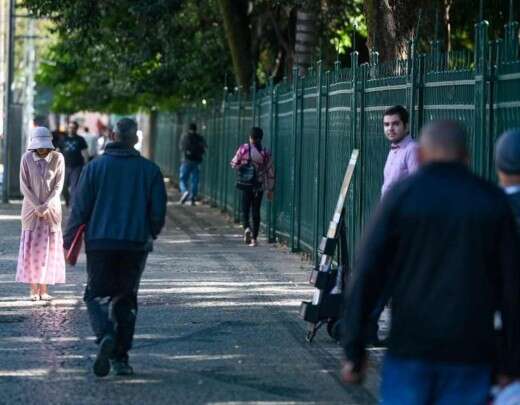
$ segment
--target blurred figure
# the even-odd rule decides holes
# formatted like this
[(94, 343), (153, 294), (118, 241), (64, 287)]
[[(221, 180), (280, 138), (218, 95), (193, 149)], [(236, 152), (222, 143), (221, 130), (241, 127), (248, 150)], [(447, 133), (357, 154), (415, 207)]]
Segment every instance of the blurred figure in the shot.
[[(252, 165), (254, 172), (254, 179), (252, 184), (240, 187), (240, 191), (242, 195), (241, 203), (242, 213), (242, 225), (244, 229), (244, 242), (252, 247), (257, 246), (257, 239), (259, 232), (261, 219), (260, 217), (261, 205), (264, 192), (266, 192), (268, 200), (272, 201), (275, 182), (275, 177), (274, 168), (270, 152), (262, 146), (263, 132), (261, 128), (252, 127), (249, 137), (249, 143), (241, 145), (236, 152), (231, 162), (231, 167), (238, 171), (247, 166)], [(250, 217), (252, 217), (252, 228), (250, 224)]]
[(520, 129), (514, 129), (506, 132), (498, 139), (495, 151), (495, 158), (498, 176), (500, 183), (507, 195), (515, 213), (518, 228), (520, 231)]
[(88, 147), (87, 149), (88, 153), (88, 161), (90, 161), (94, 159), (98, 154), (98, 146), (97, 144), (98, 138), (95, 134), (91, 133), (88, 127), (84, 127), (84, 131), (81, 135), (85, 140)]
[[(199, 180), (199, 167), (206, 149), (207, 147), (205, 139), (197, 133), (197, 127), (195, 123), (190, 123), (188, 129), (188, 133), (182, 137), (180, 148), (184, 157), (180, 169), (180, 190), (182, 194), (180, 201), (181, 205), (190, 200), (192, 205), (195, 205), (198, 192)], [(191, 190), (189, 186), (190, 176), (191, 178)]]
[(66, 134), (62, 132), (58, 129), (55, 129), (57, 130), (52, 131), (52, 143), (55, 149), (59, 148), (59, 146), (63, 139), (65, 138)]
[[(346, 358), (342, 371), (343, 381), (355, 383), (362, 379), (366, 360), (364, 332), (373, 309), (386, 290), (392, 300), (392, 325), (382, 373), (381, 395), (383, 404), (485, 404), (490, 391), (492, 370), (495, 366), (504, 379), (519, 376), (520, 369), (520, 247), (513, 214), (504, 193), (497, 187), (471, 173), (467, 167), (468, 158), (465, 132), (456, 122), (442, 121), (429, 124), (423, 129), (419, 149), (420, 160), (424, 165), (416, 174), (394, 186), (383, 199), (365, 233), (359, 252), (346, 307), (343, 342)], [(502, 335), (501, 347), (507, 355), (497, 362), (495, 319), (497, 313), (501, 315)]]
[(93, 370), (96, 375), (102, 377), (107, 375), (112, 367), (117, 375), (133, 375), (133, 369), (129, 364), (129, 351), (132, 345), (138, 306), (137, 297), (140, 280), (150, 251), (165, 222), (166, 208), (166, 193), (163, 176), (156, 164), (144, 158), (135, 150), (137, 125), (135, 121), (124, 117), (117, 124), (115, 141), (106, 146), (104, 154), (87, 165), (81, 176), (65, 233), (63, 247), (68, 251), (79, 227), (86, 223), (85, 246), (87, 258), (87, 285), (84, 296), (93, 331), (96, 335), (99, 348)]
[(22, 231), (17, 268), (16, 281), (31, 284), (30, 298), (34, 301), (53, 299), (48, 293), (48, 284), (65, 283), (65, 262), (61, 246), (63, 242), (61, 227), (62, 214), (61, 209), (60, 195), (63, 187), (65, 166), (63, 156), (53, 150), (52, 138), (48, 129), (44, 127), (37, 127), (32, 130), (28, 151), (22, 156), (20, 171), (20, 188), (24, 197), (22, 205)]
[(68, 132), (67, 136), (63, 138), (59, 144), (59, 150), (64, 155), (65, 161), (65, 181), (63, 191), (65, 199), (66, 205), (69, 206), (74, 196), (76, 187), (83, 167), (88, 161), (88, 146), (86, 143), (84, 138), (78, 135), (78, 130), (79, 126), (76, 121), (72, 121), (68, 127)]

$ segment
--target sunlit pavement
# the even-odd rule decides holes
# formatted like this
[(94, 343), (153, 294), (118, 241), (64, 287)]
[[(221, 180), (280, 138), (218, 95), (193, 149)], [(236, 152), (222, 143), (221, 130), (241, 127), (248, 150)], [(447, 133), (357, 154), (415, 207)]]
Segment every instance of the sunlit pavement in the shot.
[(296, 316), (300, 302), (312, 295), (306, 281), (310, 264), (280, 246), (268, 245), (263, 239), (256, 249), (241, 244), (240, 228), (228, 220), (219, 210), (200, 205), (193, 207), (171, 203), (169, 207), (168, 224), (149, 259), (141, 285), (139, 297), (140, 303), (135, 343), (130, 357), (137, 374), (130, 378), (110, 376), (104, 379), (95, 378), (91, 371), (95, 349), (84, 306), (81, 300), (85, 279), (85, 258), (83, 254), (76, 268), (68, 268), (66, 284), (52, 287), (50, 293), (57, 298), (50, 304), (29, 302), (27, 286), (14, 283), (20, 229), (19, 218), (20, 204), (0, 207), (0, 404), (243, 404), (247, 403), (294, 404), (326, 403), (357, 404), (375, 404), (378, 381), (376, 366), (372, 365), (364, 387), (345, 387), (337, 378), (342, 351), (322, 330), (311, 346), (305, 342), (305, 324)]

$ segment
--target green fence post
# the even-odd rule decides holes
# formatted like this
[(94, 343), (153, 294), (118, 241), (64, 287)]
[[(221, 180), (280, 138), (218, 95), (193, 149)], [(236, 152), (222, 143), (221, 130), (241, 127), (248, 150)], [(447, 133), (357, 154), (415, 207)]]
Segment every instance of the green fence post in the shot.
[(225, 190), (224, 173), (227, 168), (224, 161), (225, 149), (226, 132), (227, 128), (226, 124), (227, 118), (227, 104), (228, 90), (227, 85), (224, 89), (224, 93), (222, 109), (222, 130), (220, 138), (220, 151), (219, 155), (220, 157), (219, 161), (220, 173), (219, 177), (220, 187), (220, 208), (224, 210), (226, 202)]
[(489, 25), (487, 21), (482, 21), (476, 25), (475, 30), (475, 87), (474, 98), (475, 106), (474, 117), (475, 129), (473, 143), (472, 147), (475, 158), (474, 167), (478, 174), (485, 175), (487, 171), (485, 144), (487, 144), (487, 136), (486, 132), (487, 128), (486, 121), (487, 109), (487, 86), (489, 57), (488, 36), (488, 29)]
[[(354, 147), (360, 150), (360, 160), (355, 180), (355, 190), (354, 203), (355, 209), (354, 216), (355, 226), (351, 226), (351, 231), (354, 236), (356, 233), (355, 229), (361, 229), (362, 218), (363, 210), (362, 212), (363, 185), (362, 181), (363, 177), (363, 164), (364, 166), (362, 143), (362, 133), (358, 128), (360, 123), (363, 123), (364, 119), (362, 112), (358, 117), (358, 96), (363, 103), (364, 95), (364, 80), (359, 82), (360, 77), (359, 54), (357, 51), (351, 53), (352, 84), (351, 107), (350, 113), (351, 115), (351, 139)], [(378, 56), (377, 52), (371, 52), (371, 63), (377, 60)]]
[[(242, 87), (239, 86), (237, 96), (238, 94), (237, 119), (237, 127), (235, 135), (234, 144), (235, 142), (234, 148), (238, 147), (240, 143), (240, 139), (242, 128), (242, 124), (241, 120), (242, 116), (242, 111), (244, 107), (242, 101)], [(241, 205), (239, 191), (234, 187), (233, 194), (234, 192), (233, 205), (233, 212), (234, 222), (236, 223), (240, 222), (240, 203)]]
[(503, 56), (505, 61), (512, 61), (517, 59), (519, 54), (519, 46), (520, 46), (518, 34), (519, 30), (519, 23), (515, 19), (514, 1), (510, 0), (509, 14), (509, 18), (508, 22), (505, 27), (504, 42), (504, 54)]
[(295, 242), (296, 224), (297, 202), (297, 184), (298, 180), (297, 178), (298, 156), (297, 152), (298, 148), (298, 134), (297, 130), (298, 106), (298, 70), (295, 66), (293, 69), (292, 83), (293, 87), (293, 124), (292, 129), (293, 153), (292, 180), (292, 201), (290, 223), (290, 247), (293, 252), (297, 250), (297, 245)]
[(408, 66), (408, 84), (409, 88), (408, 101), (408, 106), (410, 114), (409, 126), (409, 130), (411, 134), (416, 136), (417, 132), (417, 128), (415, 127), (416, 121), (416, 110), (415, 110), (417, 95), (416, 97), (417, 89), (417, 65), (416, 44), (416, 40), (414, 39), (409, 43)]
[[(270, 141), (270, 148), (273, 161), (274, 163), (277, 157), (276, 144), (276, 122), (275, 118), (276, 114), (276, 108), (275, 104), (276, 100), (276, 89), (273, 84), (273, 79), (271, 78), (269, 82), (269, 119)], [(276, 198), (273, 197), (272, 201), (268, 202), (268, 223), (267, 232), (268, 242), (272, 244), (275, 240), (276, 226)], [(276, 184), (275, 189), (276, 191)]]
[(320, 227), (320, 220), (321, 200), (320, 196), (321, 188), (321, 162), (322, 158), (321, 137), (321, 125), (322, 93), (323, 67), (321, 59), (317, 64), (317, 74), (316, 111), (316, 123), (317, 135), (315, 143), (316, 147), (316, 158), (314, 166), (315, 178), (314, 177), (315, 200), (315, 210), (313, 248), (313, 254), (316, 265), (318, 262), (318, 255), (316, 251), (317, 249), (321, 234)]
[(321, 225), (320, 232), (325, 235), (326, 231), (326, 226), (327, 222), (325, 206), (326, 207), (328, 189), (327, 186), (328, 170), (327, 159), (329, 135), (329, 96), (331, 72), (328, 69), (325, 73), (324, 94), (323, 93), (324, 101), (324, 121), (323, 125), (324, 127), (323, 148), (322, 177), (324, 180), (322, 184), (321, 197), (321, 204), (322, 208), (321, 213)]

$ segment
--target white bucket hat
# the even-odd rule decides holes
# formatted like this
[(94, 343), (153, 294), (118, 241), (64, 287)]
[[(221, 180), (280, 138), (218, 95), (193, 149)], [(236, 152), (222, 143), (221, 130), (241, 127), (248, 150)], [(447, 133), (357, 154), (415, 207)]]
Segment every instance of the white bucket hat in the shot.
[(52, 136), (50, 132), (47, 128), (43, 127), (35, 127), (31, 133), (31, 137), (29, 145), (27, 150), (46, 149), (56, 149), (52, 143)]

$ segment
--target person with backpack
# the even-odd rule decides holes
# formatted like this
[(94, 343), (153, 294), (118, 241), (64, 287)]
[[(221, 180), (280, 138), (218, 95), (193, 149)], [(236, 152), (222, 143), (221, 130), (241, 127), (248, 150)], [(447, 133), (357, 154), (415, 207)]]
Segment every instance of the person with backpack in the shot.
[[(240, 146), (234, 156), (231, 162), (231, 166), (237, 171), (237, 187), (241, 192), (242, 223), (244, 230), (244, 242), (252, 247), (257, 246), (257, 240), (260, 224), (260, 212), (262, 199), (264, 192), (266, 192), (268, 200), (272, 200), (275, 180), (274, 168), (270, 152), (262, 146), (263, 132), (261, 128), (257, 127), (252, 127), (249, 137), (249, 142)], [(250, 225), (250, 213), (252, 213), (252, 229)]]
[[(198, 191), (199, 179), (199, 166), (203, 159), (203, 156), (207, 147), (204, 137), (197, 133), (197, 127), (195, 123), (190, 123), (188, 129), (188, 133), (182, 137), (180, 147), (184, 157), (180, 169), (180, 178), (179, 180), (180, 190), (182, 194), (180, 201), (181, 205), (185, 203), (189, 200), (191, 201), (191, 205), (195, 205)], [(188, 184), (191, 176), (191, 192), (188, 185)]]

